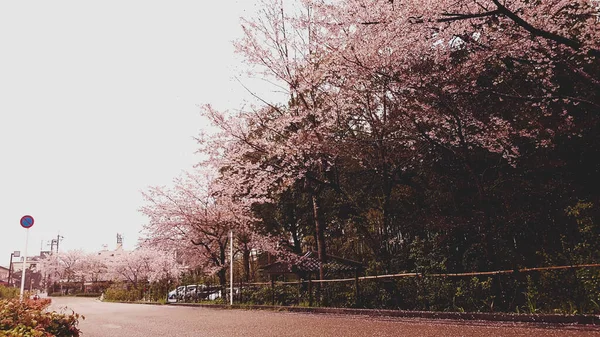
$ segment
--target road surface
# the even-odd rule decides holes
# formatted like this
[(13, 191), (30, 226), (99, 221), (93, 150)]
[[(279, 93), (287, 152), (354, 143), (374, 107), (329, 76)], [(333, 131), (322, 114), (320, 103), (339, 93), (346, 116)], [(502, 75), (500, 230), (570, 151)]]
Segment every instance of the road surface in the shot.
[(345, 336), (399, 336), (422, 337), (464, 336), (507, 337), (520, 336), (527, 337), (546, 336), (550, 337), (589, 336), (600, 337), (600, 328), (575, 326), (563, 327), (549, 327), (524, 324), (457, 321), (439, 320), (384, 318), (374, 318), (355, 316), (240, 310), (215, 309), (209, 308), (162, 306), (100, 302), (94, 298), (53, 298), (52, 310), (67, 307), (85, 316), (80, 325), (84, 337), (124, 336), (129, 337), (156, 336), (198, 336), (227, 337), (246, 336), (250, 337), (287, 336)]

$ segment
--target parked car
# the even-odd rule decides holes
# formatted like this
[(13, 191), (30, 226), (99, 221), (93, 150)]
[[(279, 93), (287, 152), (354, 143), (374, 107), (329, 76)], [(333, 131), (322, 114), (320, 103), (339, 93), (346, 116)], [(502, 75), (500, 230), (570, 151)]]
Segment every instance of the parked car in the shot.
[(171, 303), (175, 303), (183, 300), (183, 297), (185, 293), (185, 286), (180, 286), (175, 289), (169, 292), (167, 296), (167, 302)]
[(198, 289), (201, 288), (202, 285), (189, 285), (185, 287), (185, 301), (196, 301), (198, 297)]
[[(168, 293), (167, 300), (169, 303), (186, 302), (193, 302), (207, 300), (213, 301), (223, 296), (220, 286), (208, 286), (203, 284), (199, 284), (195, 285), (180, 286), (173, 290)], [(234, 294), (238, 294), (240, 288), (234, 288)], [(228, 294), (229, 290), (227, 288), (226, 293)]]

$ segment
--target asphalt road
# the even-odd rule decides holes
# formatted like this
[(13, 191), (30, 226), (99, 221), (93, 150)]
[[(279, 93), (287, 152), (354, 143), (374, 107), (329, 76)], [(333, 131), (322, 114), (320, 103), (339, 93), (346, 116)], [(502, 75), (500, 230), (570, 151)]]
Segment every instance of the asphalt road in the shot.
[(271, 336), (399, 336), (421, 337), (430, 336), (482, 336), (489, 337), (504, 336), (508, 337), (517, 336), (529, 337), (542, 336), (595, 336), (600, 337), (600, 328), (575, 326), (557, 327), (510, 323), (492, 324), (485, 322), (387, 318), (374, 318), (354, 316), (241, 310), (146, 305), (134, 304), (107, 303), (87, 298), (53, 298), (51, 309), (56, 310), (67, 307), (86, 317), (80, 324), (84, 337), (117, 336), (135, 337), (150, 336), (209, 336), (213, 337), (258, 336), (262, 337)]

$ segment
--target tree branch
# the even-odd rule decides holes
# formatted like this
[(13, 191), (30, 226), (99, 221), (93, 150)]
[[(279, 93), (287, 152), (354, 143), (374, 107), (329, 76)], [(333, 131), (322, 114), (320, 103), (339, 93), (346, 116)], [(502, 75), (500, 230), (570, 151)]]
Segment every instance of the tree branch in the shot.
[(438, 22), (449, 22), (461, 20), (491, 16), (500, 14), (502, 12), (499, 10), (493, 10), (495, 11), (491, 11), (480, 13), (469, 14), (451, 13), (442, 13), (442, 16), (446, 16), (446, 18), (442, 18), (435, 20)]
[(509, 18), (519, 26), (526, 30), (535, 36), (539, 36), (551, 40), (569, 47), (575, 50), (579, 50), (581, 48), (582, 44), (578, 41), (553, 33), (539, 29), (533, 26), (503, 5), (497, 0), (492, 0), (497, 7), (499, 12)]

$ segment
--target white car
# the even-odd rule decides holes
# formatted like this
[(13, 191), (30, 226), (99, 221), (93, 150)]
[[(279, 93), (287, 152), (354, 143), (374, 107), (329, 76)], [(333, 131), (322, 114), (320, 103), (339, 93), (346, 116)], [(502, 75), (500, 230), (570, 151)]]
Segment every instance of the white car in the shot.
[(183, 299), (183, 296), (185, 293), (186, 286), (180, 286), (175, 289), (169, 292), (167, 298), (167, 302), (170, 303), (175, 303)]

